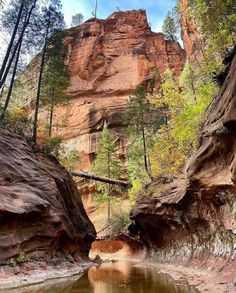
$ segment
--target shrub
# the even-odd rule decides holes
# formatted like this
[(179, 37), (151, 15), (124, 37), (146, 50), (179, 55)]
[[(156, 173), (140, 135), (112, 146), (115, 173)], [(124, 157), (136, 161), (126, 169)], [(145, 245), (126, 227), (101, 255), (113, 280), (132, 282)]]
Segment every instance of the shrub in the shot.
[(68, 150), (62, 150), (62, 152), (60, 154), (60, 161), (63, 166), (67, 169), (69, 170), (73, 170), (76, 163), (80, 161), (80, 157), (79, 152), (75, 149), (72, 149)]
[(132, 186), (130, 190), (129, 191), (129, 197), (131, 206), (134, 206), (136, 199), (137, 196), (140, 191), (142, 190), (143, 186), (143, 185), (140, 180), (136, 178), (137, 179), (132, 180)]
[(23, 109), (16, 108), (8, 111), (3, 121), (1, 121), (2, 126), (11, 132), (23, 136), (27, 138), (30, 138), (32, 134), (32, 121), (30, 117), (29, 119), (29, 114)]
[(15, 258), (11, 258), (7, 263), (9, 266), (14, 267), (18, 265), (19, 264), (23, 263), (27, 261), (27, 257), (24, 251), (20, 251), (17, 257)]
[(43, 145), (43, 149), (46, 153), (56, 155), (54, 156), (59, 157), (59, 153), (61, 148), (62, 140), (63, 140), (61, 136), (56, 136), (52, 137), (46, 138), (45, 144)]
[(128, 232), (128, 226), (130, 225), (131, 221), (129, 217), (129, 212), (126, 212), (122, 211), (122, 212), (114, 214), (111, 218), (110, 221), (110, 226), (109, 231), (110, 229), (110, 235), (112, 236), (116, 236), (121, 234), (122, 233)]

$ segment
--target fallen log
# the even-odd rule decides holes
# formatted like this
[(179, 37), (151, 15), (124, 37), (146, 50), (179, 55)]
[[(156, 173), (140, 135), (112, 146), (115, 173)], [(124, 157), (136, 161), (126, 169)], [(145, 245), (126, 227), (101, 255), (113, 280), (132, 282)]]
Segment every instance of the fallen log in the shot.
[(71, 171), (71, 175), (77, 177), (85, 178), (86, 179), (93, 180), (106, 183), (111, 184), (119, 185), (126, 188), (130, 187), (130, 184), (126, 181), (115, 179), (110, 178), (106, 177), (96, 176), (98, 175), (91, 174), (84, 172)]

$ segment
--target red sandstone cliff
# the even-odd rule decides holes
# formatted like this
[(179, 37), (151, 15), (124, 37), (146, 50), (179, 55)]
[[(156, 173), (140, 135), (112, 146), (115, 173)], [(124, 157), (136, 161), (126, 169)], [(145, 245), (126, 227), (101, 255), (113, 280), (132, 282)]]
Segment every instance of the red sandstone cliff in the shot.
[(27, 258), (49, 257), (59, 253), (69, 256), (76, 260), (87, 257), (92, 242), (95, 238), (96, 233), (93, 225), (90, 221), (84, 209), (80, 196), (74, 183), (67, 171), (52, 157), (50, 158), (44, 154), (33, 150), (31, 146), (24, 140), (18, 136), (11, 134), (5, 130), (0, 129), (0, 192), (1, 196), (0, 207), (0, 263), (3, 263), (7, 259), (16, 257), (21, 252), (25, 252)]
[(88, 170), (94, 157), (102, 128), (105, 120), (119, 147), (121, 155), (125, 153), (125, 146), (120, 131), (123, 126), (122, 114), (125, 110), (127, 99), (135, 87), (141, 83), (147, 83), (153, 77), (157, 69), (162, 73), (169, 67), (177, 74), (181, 73), (185, 60), (185, 53), (178, 43), (167, 41), (162, 33), (153, 33), (148, 25), (146, 14), (143, 10), (134, 11), (116, 12), (105, 20), (92, 19), (77, 27), (70, 29), (66, 41), (68, 48), (68, 63), (70, 79), (70, 86), (68, 91), (71, 98), (68, 106), (58, 109), (55, 117), (61, 118), (66, 116), (67, 122), (67, 127), (58, 129), (54, 128), (54, 134), (61, 135), (66, 139), (69, 146), (77, 149), (81, 155), (80, 169)]

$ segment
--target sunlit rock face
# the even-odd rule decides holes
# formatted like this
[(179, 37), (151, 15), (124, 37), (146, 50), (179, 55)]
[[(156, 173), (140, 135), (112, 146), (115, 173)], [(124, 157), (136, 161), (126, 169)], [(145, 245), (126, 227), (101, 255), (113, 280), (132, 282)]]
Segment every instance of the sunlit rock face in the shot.
[(31, 146), (24, 140), (20, 137), (12, 134), (0, 128), (0, 193), (1, 197), (0, 204), (0, 264), (8, 259), (16, 257), (19, 253), (24, 252), (27, 258), (49, 257), (59, 254), (78, 260), (87, 258), (90, 247), (96, 235), (94, 227), (87, 216), (79, 194), (73, 181), (68, 173), (57, 161), (54, 157), (49, 157), (42, 153), (33, 150)]
[(171, 68), (177, 74), (181, 73), (185, 60), (185, 53), (178, 43), (167, 41), (162, 33), (153, 33), (148, 24), (145, 10), (116, 12), (105, 20), (91, 19), (79, 26), (68, 30), (66, 41), (68, 48), (67, 64), (69, 69), (70, 81), (68, 92), (70, 96), (70, 102), (68, 106), (64, 106), (57, 110), (55, 117), (59, 121), (62, 117), (66, 117), (67, 123), (66, 127), (54, 129), (54, 134), (62, 135), (67, 140), (67, 144), (72, 148), (76, 148), (81, 153), (81, 161), (77, 168), (88, 170), (94, 158), (102, 127), (106, 122), (119, 148), (121, 159), (125, 152), (125, 143), (121, 134), (124, 123), (122, 115), (126, 108), (126, 102), (135, 87), (142, 83), (148, 88), (148, 84), (158, 70), (162, 74), (167, 68)]
[(185, 171), (171, 182), (164, 185), (154, 183), (143, 192), (140, 196), (132, 212), (131, 217), (135, 222), (135, 226), (131, 227), (131, 232), (141, 235), (144, 242), (149, 246), (153, 256), (160, 260), (190, 263), (193, 262), (197, 265), (207, 266), (217, 270), (223, 267), (222, 274), (230, 280), (235, 277), (236, 237), (236, 164), (235, 160), (236, 150), (236, 138), (235, 134), (236, 118), (236, 54), (232, 61), (228, 75), (218, 95), (213, 99), (208, 117), (202, 131), (200, 146), (188, 163)]

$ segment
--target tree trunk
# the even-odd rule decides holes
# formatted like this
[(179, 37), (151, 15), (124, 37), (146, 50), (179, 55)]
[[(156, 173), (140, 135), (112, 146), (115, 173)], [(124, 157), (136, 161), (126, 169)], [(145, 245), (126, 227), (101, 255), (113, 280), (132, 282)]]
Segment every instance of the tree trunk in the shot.
[(95, 12), (95, 18), (97, 18), (97, 12), (98, 0), (96, 0), (95, 9), (94, 14)]
[(52, 130), (53, 118), (54, 106), (54, 102), (52, 97), (52, 102), (50, 110), (50, 114), (49, 127), (49, 133), (48, 134), (49, 138), (50, 138), (52, 134)]
[(191, 85), (193, 94), (195, 103), (197, 102), (196, 96), (196, 92), (195, 87), (193, 82), (192, 80)]
[(32, 140), (35, 144), (37, 141), (37, 132), (38, 118), (39, 106), (41, 90), (42, 78), (44, 68), (46, 53), (47, 42), (49, 30), (50, 22), (48, 22), (46, 30), (44, 47), (43, 50), (41, 62), (40, 69), (38, 84), (37, 91), (35, 108), (35, 112), (33, 126), (33, 133)]
[(11, 96), (13, 88), (15, 78), (18, 64), (19, 60), (20, 52), (21, 50), (22, 40), (21, 38), (18, 49), (16, 58), (14, 67), (10, 84), (6, 100), (5, 101), (5, 102), (2, 114), (1, 113), (0, 120), (2, 121), (4, 120), (9, 103)]
[(15, 24), (15, 26), (12, 34), (11, 39), (8, 46), (3, 62), (0, 71), (0, 81), (2, 78), (2, 76), (5, 70), (6, 65), (10, 55), (10, 53), (12, 49), (13, 45), (19, 25), (21, 18), (24, 6), (24, 2), (21, 3), (20, 9), (18, 13), (17, 20)]
[(101, 182), (106, 183), (117, 185), (121, 186), (125, 188), (129, 188), (130, 186), (130, 184), (126, 181), (115, 179), (110, 178), (106, 177), (103, 177), (92, 174), (86, 173), (84, 172), (72, 171), (70, 172), (72, 176), (79, 177), (87, 179)]
[(24, 35), (26, 29), (29, 24), (30, 19), (32, 12), (35, 7), (36, 3), (37, 0), (35, 0), (27, 16), (27, 18), (24, 26), (23, 27), (22, 31), (18, 40), (15, 46), (10, 59), (8, 62), (7, 67), (1, 79), (0, 80), (0, 88), (2, 87), (6, 80), (8, 75), (13, 61), (17, 52), (17, 50), (19, 46), (20, 42), (22, 42)]
[(0, 91), (0, 103), (1, 101), (1, 100), (3, 97), (5, 86), (6, 85), (3, 85)]
[(148, 164), (147, 155), (146, 140), (145, 135), (145, 131), (143, 125), (142, 126), (142, 135), (143, 143), (144, 159), (144, 163), (145, 169), (148, 175), (150, 176), (149, 171)]
[[(110, 199), (111, 187), (109, 182), (108, 184), (108, 223), (110, 223), (111, 215), (111, 197)], [(112, 177), (111, 176), (110, 167), (110, 153), (109, 150), (107, 154), (108, 156), (108, 163), (107, 161), (108, 165), (108, 178)]]

